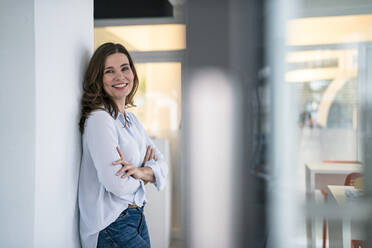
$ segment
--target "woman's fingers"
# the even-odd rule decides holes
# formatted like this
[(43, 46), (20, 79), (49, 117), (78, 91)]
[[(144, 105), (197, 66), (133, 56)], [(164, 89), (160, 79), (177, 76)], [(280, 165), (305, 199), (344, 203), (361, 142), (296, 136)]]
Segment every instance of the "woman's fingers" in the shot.
[(151, 148), (151, 152), (150, 161), (152, 159), (156, 161), (158, 160), (158, 159), (155, 153), (155, 149), (153, 148)]
[(151, 148), (151, 151), (150, 160), (153, 159), (155, 159), (155, 153), (153, 148)]
[(119, 147), (118, 145), (116, 148), (116, 149), (119, 154), (121, 159), (124, 160), (124, 154), (123, 153)]
[(143, 167), (145, 163), (150, 160), (155, 160), (156, 162), (158, 158), (157, 157), (155, 154), (155, 149), (149, 145), (148, 147), (147, 145), (146, 154), (144, 160), (142, 164)]
[[(114, 165), (121, 164), (124, 166), (114, 174), (116, 174), (116, 176), (120, 176), (120, 174), (122, 179), (123, 177), (123, 179), (132, 175), (135, 177), (139, 175), (136, 174), (137, 169), (135, 166), (130, 163), (126, 161), (125, 161), (123, 152), (121, 151), (119, 147), (116, 147), (116, 149), (120, 156), (120, 159), (112, 163)], [(151, 151), (148, 150), (146, 153), (146, 157), (150, 157), (151, 155)]]
[(145, 158), (144, 163), (150, 160), (154, 160), (157, 161), (157, 156), (155, 154), (155, 149), (153, 147), (149, 146), (148, 145)]
[(127, 163), (124, 158), (124, 155), (120, 148), (117, 146), (116, 149), (120, 157), (120, 159), (116, 161), (115, 161), (111, 164), (116, 165), (121, 164), (125, 165)]
[(148, 146), (147, 148), (145, 157), (144, 162), (146, 162), (150, 160), (151, 152), (151, 148), (152, 150), (151, 146)]
[(127, 164), (123, 166), (120, 170), (116, 172), (117, 177), (118, 176), (129, 170), (134, 167), (132, 164)]
[(120, 159), (111, 163), (114, 165), (122, 164), (122, 163), (127, 161)]
[(127, 163), (127, 161), (123, 159), (120, 159), (116, 161), (111, 164), (116, 165), (120, 164), (125, 165), (129, 163), (128, 161)]
[(135, 173), (135, 169), (137, 168), (133, 168), (129, 169), (126, 173), (127, 174), (122, 175), (121, 178), (123, 179), (132, 175)]
[(124, 165), (119, 171), (117, 171), (115, 175), (118, 176), (125, 172), (125, 168), (126, 169)]

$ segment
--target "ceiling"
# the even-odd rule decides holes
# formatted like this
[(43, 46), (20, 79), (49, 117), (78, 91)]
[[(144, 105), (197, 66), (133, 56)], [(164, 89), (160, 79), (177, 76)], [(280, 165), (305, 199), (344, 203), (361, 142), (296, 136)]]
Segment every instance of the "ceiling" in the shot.
[(127, 1), (123, 0), (94, 0), (94, 19), (108, 19), (131, 18), (143, 18), (166, 17), (173, 17), (173, 8), (171, 3), (167, 0), (131, 0)]

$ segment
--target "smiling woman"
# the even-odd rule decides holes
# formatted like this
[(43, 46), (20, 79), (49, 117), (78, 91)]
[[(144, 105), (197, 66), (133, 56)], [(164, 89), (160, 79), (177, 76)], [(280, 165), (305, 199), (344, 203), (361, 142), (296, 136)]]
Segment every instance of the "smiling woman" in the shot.
[[(138, 88), (139, 82), (136, 70), (132, 59), (125, 47), (120, 44), (106, 43), (100, 46), (92, 57), (86, 72), (83, 85), (82, 114), (80, 121), (80, 131), (84, 133), (84, 124), (89, 115), (93, 110), (100, 109), (104, 109), (116, 118), (119, 111), (123, 113), (124, 111), (124, 106), (130, 107), (134, 105), (133, 100)], [(132, 73), (132, 78), (125, 77), (126, 82), (130, 82), (132, 84), (132, 88), (127, 95), (123, 95), (124, 101), (120, 102), (118, 98), (114, 100), (107, 89), (113, 90), (113, 87), (105, 87), (104, 80), (108, 83), (118, 79), (119, 85), (124, 75), (128, 75), (128, 70)]]
[(128, 112), (126, 108), (134, 106), (133, 99), (138, 87), (138, 77), (131, 57), (125, 48), (120, 44), (106, 43), (99, 47), (93, 55), (89, 63), (83, 84), (82, 113), (80, 124), (82, 135), (83, 152), (80, 172), (79, 187), (80, 234), (83, 247), (150, 247), (150, 240), (145, 217), (143, 212), (146, 201), (144, 185), (151, 181), (159, 191), (164, 188), (168, 171), (168, 166), (163, 156), (155, 146), (134, 114)]

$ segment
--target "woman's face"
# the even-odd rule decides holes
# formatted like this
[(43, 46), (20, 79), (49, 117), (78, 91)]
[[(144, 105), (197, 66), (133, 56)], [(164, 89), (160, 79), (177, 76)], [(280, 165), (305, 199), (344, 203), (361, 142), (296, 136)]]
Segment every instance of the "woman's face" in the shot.
[(115, 102), (119, 102), (121, 104), (125, 104), (125, 98), (130, 94), (131, 90), (132, 92), (134, 75), (132, 71), (130, 66), (129, 61), (126, 55), (122, 53), (114, 53), (116, 54), (109, 55), (106, 59), (103, 74), (103, 89)]

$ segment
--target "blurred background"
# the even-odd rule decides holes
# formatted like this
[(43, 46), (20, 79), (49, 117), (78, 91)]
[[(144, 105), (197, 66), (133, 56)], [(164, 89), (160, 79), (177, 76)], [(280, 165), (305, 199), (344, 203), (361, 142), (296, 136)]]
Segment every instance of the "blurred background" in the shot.
[(136, 107), (128, 109), (136, 115), (169, 162), (169, 182), (165, 191), (157, 192), (151, 185), (147, 186), (148, 203), (146, 213), (153, 248), (214, 247), (271, 247), (275, 248), (324, 247), (371, 247), (371, 180), (372, 118), (372, 45), (372, 2), (368, 0), (172, 0), (135, 1), (101, 0), (62, 1), (26, 0), (16, 1), (5, 0), (0, 2), (0, 69), (2, 76), (0, 96), (2, 122), (0, 126), (0, 155), (2, 159), (0, 170), (0, 197), (2, 201), (0, 247), (80, 247), (78, 231), (77, 187), (81, 152), (80, 137), (77, 127), (79, 117), (82, 76), (91, 55), (98, 46), (106, 42), (121, 43), (128, 49), (135, 62), (140, 84), (135, 100)]

